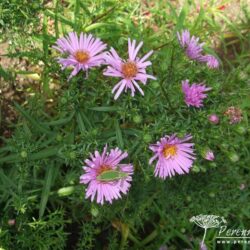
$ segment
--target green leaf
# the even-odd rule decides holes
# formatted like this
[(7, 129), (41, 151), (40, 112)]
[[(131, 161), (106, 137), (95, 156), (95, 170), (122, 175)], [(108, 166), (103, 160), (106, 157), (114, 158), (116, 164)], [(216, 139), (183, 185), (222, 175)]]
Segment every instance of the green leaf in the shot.
[(74, 116), (75, 114), (75, 112), (73, 112), (66, 118), (64, 118), (53, 121), (47, 122), (42, 123), (46, 126), (55, 126), (64, 125), (70, 122)]
[(57, 20), (63, 23), (72, 27), (72, 28), (74, 27), (74, 23), (70, 21), (62, 15), (57, 13), (58, 14), (56, 14), (50, 10), (45, 10), (45, 13), (46, 15), (55, 19), (57, 18)]
[(81, 133), (84, 134), (86, 133), (86, 128), (82, 119), (81, 115), (79, 111), (76, 111), (77, 124)]
[(80, 113), (83, 120), (86, 126), (90, 129), (93, 127), (90, 121), (83, 111), (81, 109)]
[(116, 136), (118, 144), (120, 149), (123, 149), (124, 148), (124, 144), (122, 135), (120, 127), (118, 122), (116, 119), (115, 124)]
[(183, 29), (184, 23), (185, 17), (186, 19), (186, 9), (184, 6), (181, 11), (179, 16), (178, 17), (176, 26), (175, 30), (179, 30)]
[(11, 80), (13, 78), (11, 73), (2, 68), (1, 64), (0, 67), (0, 77), (4, 77), (2, 78), (7, 81), (7, 80)]
[(14, 105), (17, 110), (18, 111), (31, 123), (34, 127), (35, 128), (40, 131), (48, 134), (51, 134), (51, 131), (46, 127), (40, 123), (28, 114), (20, 105), (15, 102), (14, 101)]
[(101, 107), (96, 107), (88, 108), (91, 110), (103, 112), (116, 111), (120, 111), (121, 109), (120, 107), (112, 106), (105, 106), (107, 107), (103, 106)]
[[(59, 148), (60, 147), (51, 147), (44, 149), (39, 152), (28, 155), (28, 160), (35, 160), (44, 159), (57, 155)], [(21, 162), (25, 160), (22, 158), (21, 158), (20, 154), (16, 153), (18, 154), (11, 154), (0, 159), (0, 163), (5, 163), (10, 162), (8, 163), (15, 162)]]
[(55, 170), (52, 165), (48, 165), (47, 168), (44, 184), (42, 192), (40, 205), (39, 214), (39, 218), (41, 218), (43, 216), (47, 203), (49, 196), (52, 183), (53, 175), (53, 171)]
[(88, 32), (95, 29), (106, 26), (110, 26), (112, 24), (104, 23), (95, 23), (93, 24), (92, 24), (84, 28), (84, 31), (87, 32)]

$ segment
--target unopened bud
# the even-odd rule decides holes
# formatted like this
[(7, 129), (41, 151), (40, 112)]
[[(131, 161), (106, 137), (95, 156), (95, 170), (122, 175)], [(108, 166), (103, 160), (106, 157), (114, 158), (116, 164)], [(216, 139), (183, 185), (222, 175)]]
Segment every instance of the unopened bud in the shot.
[(68, 196), (72, 194), (74, 192), (75, 188), (74, 186), (68, 186), (70, 187), (66, 187), (60, 188), (57, 192), (57, 194), (60, 196)]
[(136, 124), (140, 124), (142, 121), (142, 117), (139, 115), (135, 115), (133, 118), (133, 120)]
[(211, 114), (211, 116), (210, 114), (208, 118), (210, 122), (214, 124), (218, 124), (219, 122), (219, 117), (215, 114)]
[(236, 162), (239, 160), (239, 156), (235, 153), (230, 153), (229, 156), (230, 161), (235, 163)]
[(22, 158), (27, 158), (28, 155), (26, 151), (22, 151), (20, 155), (21, 155)]

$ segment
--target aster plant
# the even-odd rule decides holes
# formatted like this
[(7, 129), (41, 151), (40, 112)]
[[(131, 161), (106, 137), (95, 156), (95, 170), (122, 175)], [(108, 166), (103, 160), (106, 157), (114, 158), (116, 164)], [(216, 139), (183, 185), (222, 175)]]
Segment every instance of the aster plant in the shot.
[(154, 175), (163, 179), (174, 176), (176, 174), (184, 174), (189, 173), (191, 167), (195, 158), (194, 149), (193, 150), (194, 143), (189, 142), (192, 138), (191, 134), (186, 136), (182, 139), (179, 138), (174, 134), (170, 136), (167, 135), (161, 139), (155, 144), (150, 145), (150, 150), (154, 152), (154, 156), (150, 159), (149, 164), (153, 163), (156, 159), (157, 161), (155, 168)]
[(146, 60), (151, 56), (153, 52), (152, 50), (145, 55), (141, 58), (137, 57), (137, 55), (143, 44), (141, 41), (136, 47), (136, 41), (128, 39), (128, 59), (126, 60), (122, 59), (115, 50), (114, 48), (109, 49), (111, 50), (106, 54), (105, 59), (108, 66), (106, 70), (104, 71), (104, 75), (109, 76), (123, 78), (112, 88), (112, 93), (115, 93), (114, 99), (116, 100), (121, 94), (124, 90), (125, 92), (130, 88), (132, 98), (134, 95), (137, 89), (143, 96), (145, 94), (140, 86), (139, 87), (138, 81), (145, 85), (146, 85), (148, 79), (156, 79), (155, 77), (146, 73), (146, 68), (151, 65), (151, 62)]
[(62, 65), (62, 69), (69, 68), (74, 68), (70, 75), (69, 79), (78, 74), (79, 71), (85, 71), (87, 76), (89, 69), (95, 67), (102, 65), (104, 62), (104, 51), (107, 45), (100, 40), (99, 38), (95, 38), (92, 34), (84, 34), (82, 33), (78, 36), (76, 32), (71, 32), (66, 36), (58, 39), (54, 48), (59, 51), (62, 55), (62, 57), (58, 58), (58, 62)]
[(121, 164), (119, 163), (129, 155), (125, 152), (123, 152), (118, 148), (112, 149), (108, 154), (107, 150), (107, 146), (105, 146), (102, 155), (97, 151), (90, 155), (90, 159), (85, 159), (86, 166), (83, 167), (84, 173), (80, 178), (80, 183), (88, 185), (86, 189), (86, 198), (90, 198), (93, 203), (96, 196), (96, 202), (103, 205), (105, 201), (111, 203), (115, 200), (121, 198), (121, 194), (127, 194), (128, 191), (131, 185), (133, 170), (133, 164)]

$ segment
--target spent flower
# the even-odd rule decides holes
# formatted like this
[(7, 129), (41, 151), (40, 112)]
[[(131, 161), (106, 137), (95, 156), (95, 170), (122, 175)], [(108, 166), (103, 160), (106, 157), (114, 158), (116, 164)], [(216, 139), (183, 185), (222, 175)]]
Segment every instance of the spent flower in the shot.
[(232, 106), (228, 108), (224, 114), (224, 115), (228, 116), (230, 120), (230, 124), (235, 124), (239, 123), (242, 119), (243, 118), (241, 109), (233, 106)]

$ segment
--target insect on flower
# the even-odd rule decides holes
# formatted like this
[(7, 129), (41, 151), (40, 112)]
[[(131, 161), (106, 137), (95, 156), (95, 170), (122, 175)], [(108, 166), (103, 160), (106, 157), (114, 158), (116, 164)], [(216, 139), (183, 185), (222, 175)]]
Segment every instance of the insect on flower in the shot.
[(84, 173), (80, 178), (80, 183), (88, 185), (86, 189), (86, 198), (90, 198), (92, 202), (96, 197), (97, 203), (104, 204), (107, 200), (107, 202), (112, 203), (114, 199), (118, 199), (121, 198), (121, 194), (127, 194), (129, 189), (131, 185), (133, 170), (133, 164), (121, 164), (120, 162), (128, 156), (127, 152), (123, 152), (117, 148), (113, 149), (109, 152), (107, 152), (107, 146), (106, 146), (101, 154), (97, 151), (90, 155), (90, 159), (85, 160), (86, 165), (83, 167)]
[(129, 175), (130, 174), (121, 171), (115, 170), (107, 170), (98, 175), (97, 178), (98, 181), (103, 182), (112, 183), (113, 180), (113, 185), (117, 184), (116, 183), (116, 181), (121, 181), (121, 187), (123, 187), (126, 179)]
[(104, 182), (108, 182), (122, 179), (128, 176), (128, 173), (126, 173), (116, 170), (108, 170), (103, 172), (97, 176), (97, 180)]

